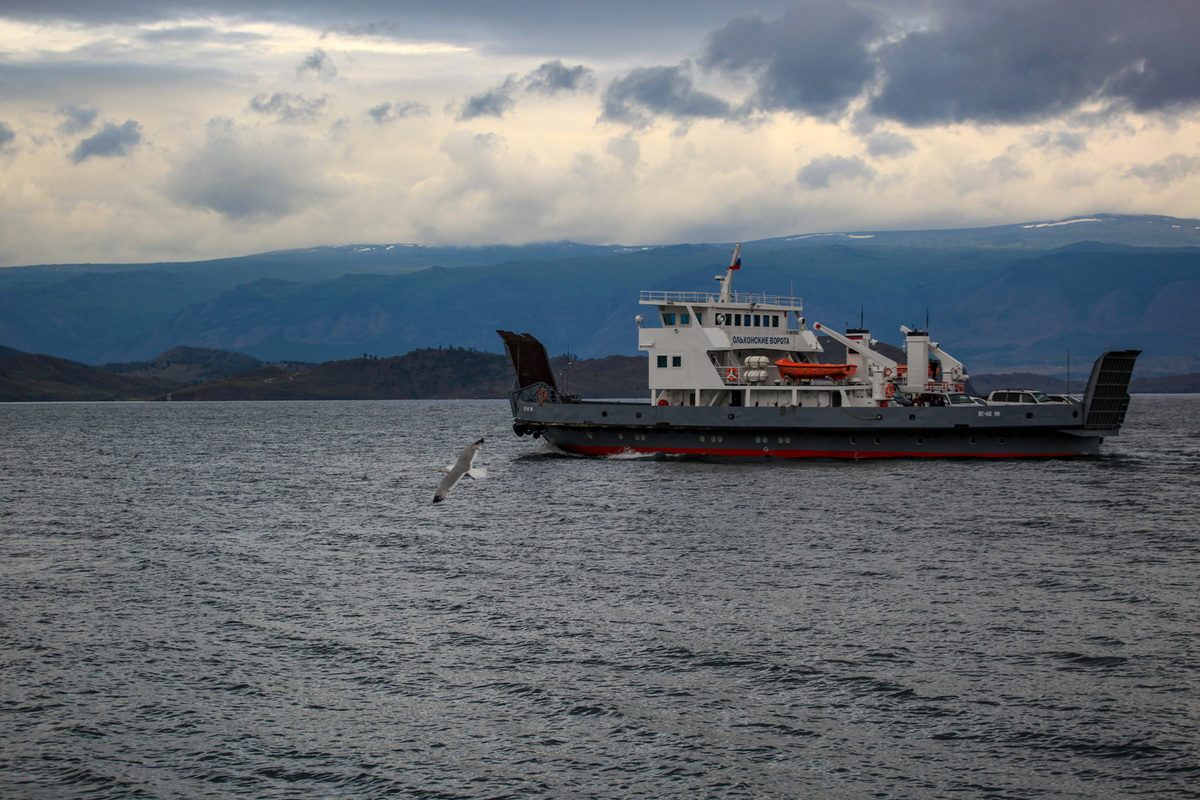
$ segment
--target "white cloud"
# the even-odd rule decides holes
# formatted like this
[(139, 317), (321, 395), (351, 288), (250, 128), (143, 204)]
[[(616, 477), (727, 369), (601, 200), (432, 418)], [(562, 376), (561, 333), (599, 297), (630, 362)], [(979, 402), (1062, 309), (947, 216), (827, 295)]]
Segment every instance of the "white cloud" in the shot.
[[(1165, 0), (1148, 3), (1122, 47), (1141, 53), (1161, 33), (1141, 72), (1107, 68), (1125, 63), (1079, 31), (1060, 32), (1074, 55), (1048, 58), (1053, 71), (1040, 86), (1005, 60), (975, 64), (973, 44), (1028, 45), (1028, 56), (1046, 55), (1057, 24), (1046, 0), (1012, 0), (1024, 22), (989, 6), (974, 24), (941, 2), (901, 19), (897, 3), (765, 0), (754, 18), (734, 0), (697, 4), (684, 16), (675, 7), (615, 0), (615, 4), (475, 4), (470, 16), (431, 2), (406, 4), (404, 13), (368, 2), (242, 5), (202, 0), (183, 16), (158, 3), (73, 4), (63, 0), (15, 0), (0, 10), (0, 148), (3, 152), (0, 264), (206, 257), (318, 244), (410, 240), (439, 244), (568, 239), (636, 243), (1067, 218), (1103, 210), (1200, 216), (1200, 123), (1193, 97), (1194, 12)], [(967, 94), (938, 57), (962, 57), (982, 88)], [(1099, 0), (1087, 31), (1110, 30), (1115, 0)], [(1031, 37), (1028, 20), (1039, 20), (1049, 33)]]
[(1177, 153), (1173, 153), (1159, 161), (1152, 163), (1135, 165), (1129, 169), (1128, 175), (1142, 180), (1156, 187), (1164, 187), (1200, 174), (1200, 156)]
[(835, 184), (853, 181), (870, 182), (877, 176), (878, 172), (859, 156), (848, 156), (826, 155), (813, 159), (796, 173), (798, 182), (812, 189), (826, 189)]
[(320, 164), (303, 141), (279, 138), (265, 141), (249, 138), (225, 119), (211, 124), (204, 144), (181, 161), (168, 179), (166, 192), (171, 199), (186, 206), (214, 212), (233, 222), (270, 220), (294, 214), (309, 207), (327, 202), (333, 193), (331, 183), (321, 172)]

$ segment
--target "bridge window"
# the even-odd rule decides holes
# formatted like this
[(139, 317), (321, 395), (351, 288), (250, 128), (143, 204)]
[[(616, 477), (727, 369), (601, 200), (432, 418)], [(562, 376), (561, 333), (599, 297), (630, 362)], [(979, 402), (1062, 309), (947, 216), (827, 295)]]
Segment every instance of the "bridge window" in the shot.
[(673, 368), (679, 368), (682, 366), (681, 361), (681, 356), (672, 356), (672, 364), (671, 364)]
[(685, 313), (680, 313), (680, 325), (685, 326), (690, 325), (690, 319), (689, 314)]
[(657, 358), (657, 368), (667, 368), (667, 356), (663, 355), (659, 355)]
[(757, 315), (753, 315), (753, 327), (760, 327), (760, 315), (755, 314)]
[(675, 326), (675, 314), (671, 313), (663, 312), (662, 316), (664, 325), (669, 326)]
[(771, 320), (771, 327), (775, 328), (779, 327), (779, 315), (772, 315)]

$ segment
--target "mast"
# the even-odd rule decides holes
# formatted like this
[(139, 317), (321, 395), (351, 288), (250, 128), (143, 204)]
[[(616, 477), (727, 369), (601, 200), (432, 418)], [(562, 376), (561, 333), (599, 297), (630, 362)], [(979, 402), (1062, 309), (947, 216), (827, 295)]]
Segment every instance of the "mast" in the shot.
[(731, 261), (724, 275), (715, 277), (721, 284), (721, 289), (719, 299), (720, 302), (731, 302), (731, 287), (732, 271), (740, 269), (740, 254), (741, 244), (740, 242), (735, 245), (732, 255)]

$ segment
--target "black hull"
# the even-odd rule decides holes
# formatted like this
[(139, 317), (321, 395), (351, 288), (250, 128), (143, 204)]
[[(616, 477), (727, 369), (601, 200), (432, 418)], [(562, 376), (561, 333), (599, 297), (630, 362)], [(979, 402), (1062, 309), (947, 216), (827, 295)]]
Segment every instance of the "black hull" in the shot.
[(999, 409), (976, 406), (957, 408), (725, 408), (661, 407), (632, 403), (602, 403), (538, 402), (538, 396), (523, 398), (520, 392), (513, 397), (514, 429), (519, 435), (535, 435), (568, 452), (591, 455), (609, 455), (627, 452), (732, 457), (822, 458), (853, 459), (931, 457), (987, 458), (1073, 457), (1096, 454), (1105, 436), (1117, 432), (1084, 430), (1079, 406), (1053, 405), (1030, 411), (1022, 407)]
[(1103, 437), (1016, 431), (961, 432), (882, 430), (867, 434), (853, 434), (843, 431), (787, 431), (773, 430), (717, 432), (663, 431), (596, 427), (581, 429), (549, 425), (537, 431), (546, 441), (567, 452), (597, 456), (638, 453), (744, 458), (826, 458), (849, 459), (892, 458), (1057, 458), (1096, 455), (1099, 450)]

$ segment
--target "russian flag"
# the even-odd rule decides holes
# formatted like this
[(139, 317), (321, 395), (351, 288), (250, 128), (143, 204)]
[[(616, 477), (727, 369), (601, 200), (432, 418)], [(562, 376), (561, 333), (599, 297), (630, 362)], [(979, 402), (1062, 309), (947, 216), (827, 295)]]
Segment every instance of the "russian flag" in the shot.
[(740, 270), (741, 264), (741, 260), (739, 255), (732, 265), (730, 265), (729, 269), (734, 270)]

